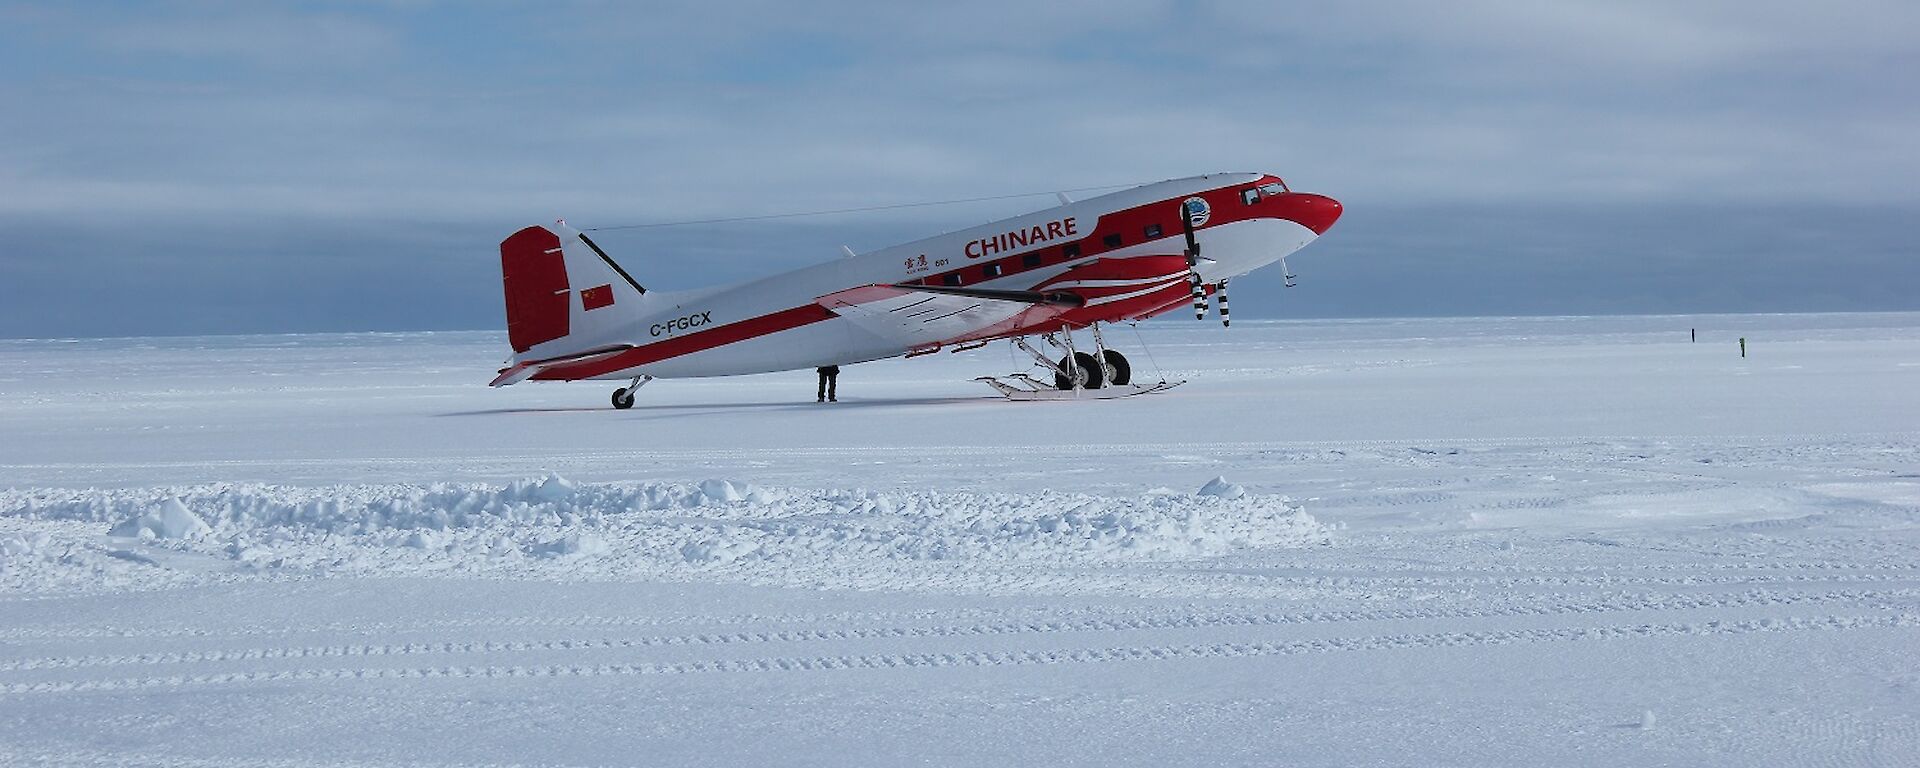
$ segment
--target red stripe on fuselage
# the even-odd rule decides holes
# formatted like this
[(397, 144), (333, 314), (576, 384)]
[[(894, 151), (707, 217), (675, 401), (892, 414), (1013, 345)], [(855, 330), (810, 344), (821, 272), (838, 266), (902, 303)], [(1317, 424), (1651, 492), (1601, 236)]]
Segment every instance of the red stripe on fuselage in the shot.
[(675, 337), (662, 341), (633, 348), (614, 356), (575, 365), (555, 366), (533, 375), (534, 380), (578, 380), (603, 375), (823, 321), (838, 316), (816, 303), (793, 308)]
[[(1269, 175), (1247, 183), (1231, 184), (1098, 214), (1092, 228), (1080, 227), (1085, 236), (1071, 241), (1051, 241), (1041, 246), (1010, 253), (996, 253), (990, 258), (967, 257), (959, 267), (909, 279), (908, 283), (967, 286), (993, 281), (1152, 242), (1165, 243), (1170, 253), (1183, 251), (1182, 201), (1193, 196), (1207, 200), (1211, 214), (1199, 232), (1227, 224), (1257, 219), (1291, 219), (1321, 233), (1338, 217), (1339, 204), (1323, 196), (1288, 193), (1247, 203), (1242, 195), (1248, 190), (1280, 181)], [(1292, 198), (1314, 198), (1309, 224), (1301, 221), (1302, 204)], [(1319, 209), (1318, 200), (1332, 205), (1331, 218)], [(1145, 233), (1149, 227), (1157, 227), (1160, 234), (1150, 237)], [(1118, 236), (1118, 245), (1106, 246), (1109, 236)], [(947, 282), (951, 275), (958, 275), (958, 283)], [(1067, 256), (1068, 248), (1076, 255)]]

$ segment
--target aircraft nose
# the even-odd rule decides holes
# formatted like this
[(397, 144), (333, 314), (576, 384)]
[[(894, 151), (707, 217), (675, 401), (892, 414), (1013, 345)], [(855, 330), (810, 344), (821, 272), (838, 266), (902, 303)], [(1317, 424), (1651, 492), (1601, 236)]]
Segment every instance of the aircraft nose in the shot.
[(1298, 223), (1310, 229), (1317, 235), (1324, 234), (1343, 213), (1343, 207), (1336, 199), (1317, 194), (1288, 192), (1269, 199), (1269, 203), (1278, 205), (1278, 217)]

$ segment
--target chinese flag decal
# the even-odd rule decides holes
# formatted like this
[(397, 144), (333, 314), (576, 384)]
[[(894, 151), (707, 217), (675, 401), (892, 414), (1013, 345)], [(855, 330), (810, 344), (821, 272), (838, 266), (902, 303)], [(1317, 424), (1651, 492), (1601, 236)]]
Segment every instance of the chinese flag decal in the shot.
[(589, 311), (604, 307), (614, 305), (614, 298), (610, 283), (581, 290), (580, 293), (583, 309)]

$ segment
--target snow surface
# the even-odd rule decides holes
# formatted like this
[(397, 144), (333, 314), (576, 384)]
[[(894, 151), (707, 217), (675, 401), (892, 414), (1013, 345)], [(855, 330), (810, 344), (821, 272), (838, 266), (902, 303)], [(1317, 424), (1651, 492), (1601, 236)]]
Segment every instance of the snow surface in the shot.
[(1008, 404), (968, 378), (1025, 368), (1002, 348), (848, 367), (837, 406), (812, 403), (812, 373), (649, 383), (629, 412), (606, 407), (614, 382), (484, 388), (504, 345), (491, 333), (0, 341), (0, 666), (0, 765), (1166, 765), (1913, 764), (1920, 732), (1920, 314), (1842, 315), (1477, 319), (1152, 324), (1108, 333), (1144, 375), (1191, 379), (1171, 393), (1112, 401)]

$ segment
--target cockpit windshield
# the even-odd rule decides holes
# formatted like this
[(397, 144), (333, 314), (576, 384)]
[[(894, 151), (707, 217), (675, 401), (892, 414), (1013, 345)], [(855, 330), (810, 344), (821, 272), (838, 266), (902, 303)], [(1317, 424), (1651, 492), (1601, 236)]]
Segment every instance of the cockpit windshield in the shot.
[(1269, 197), (1281, 194), (1290, 191), (1282, 180), (1276, 180), (1275, 182), (1261, 185), (1258, 188), (1260, 195)]

